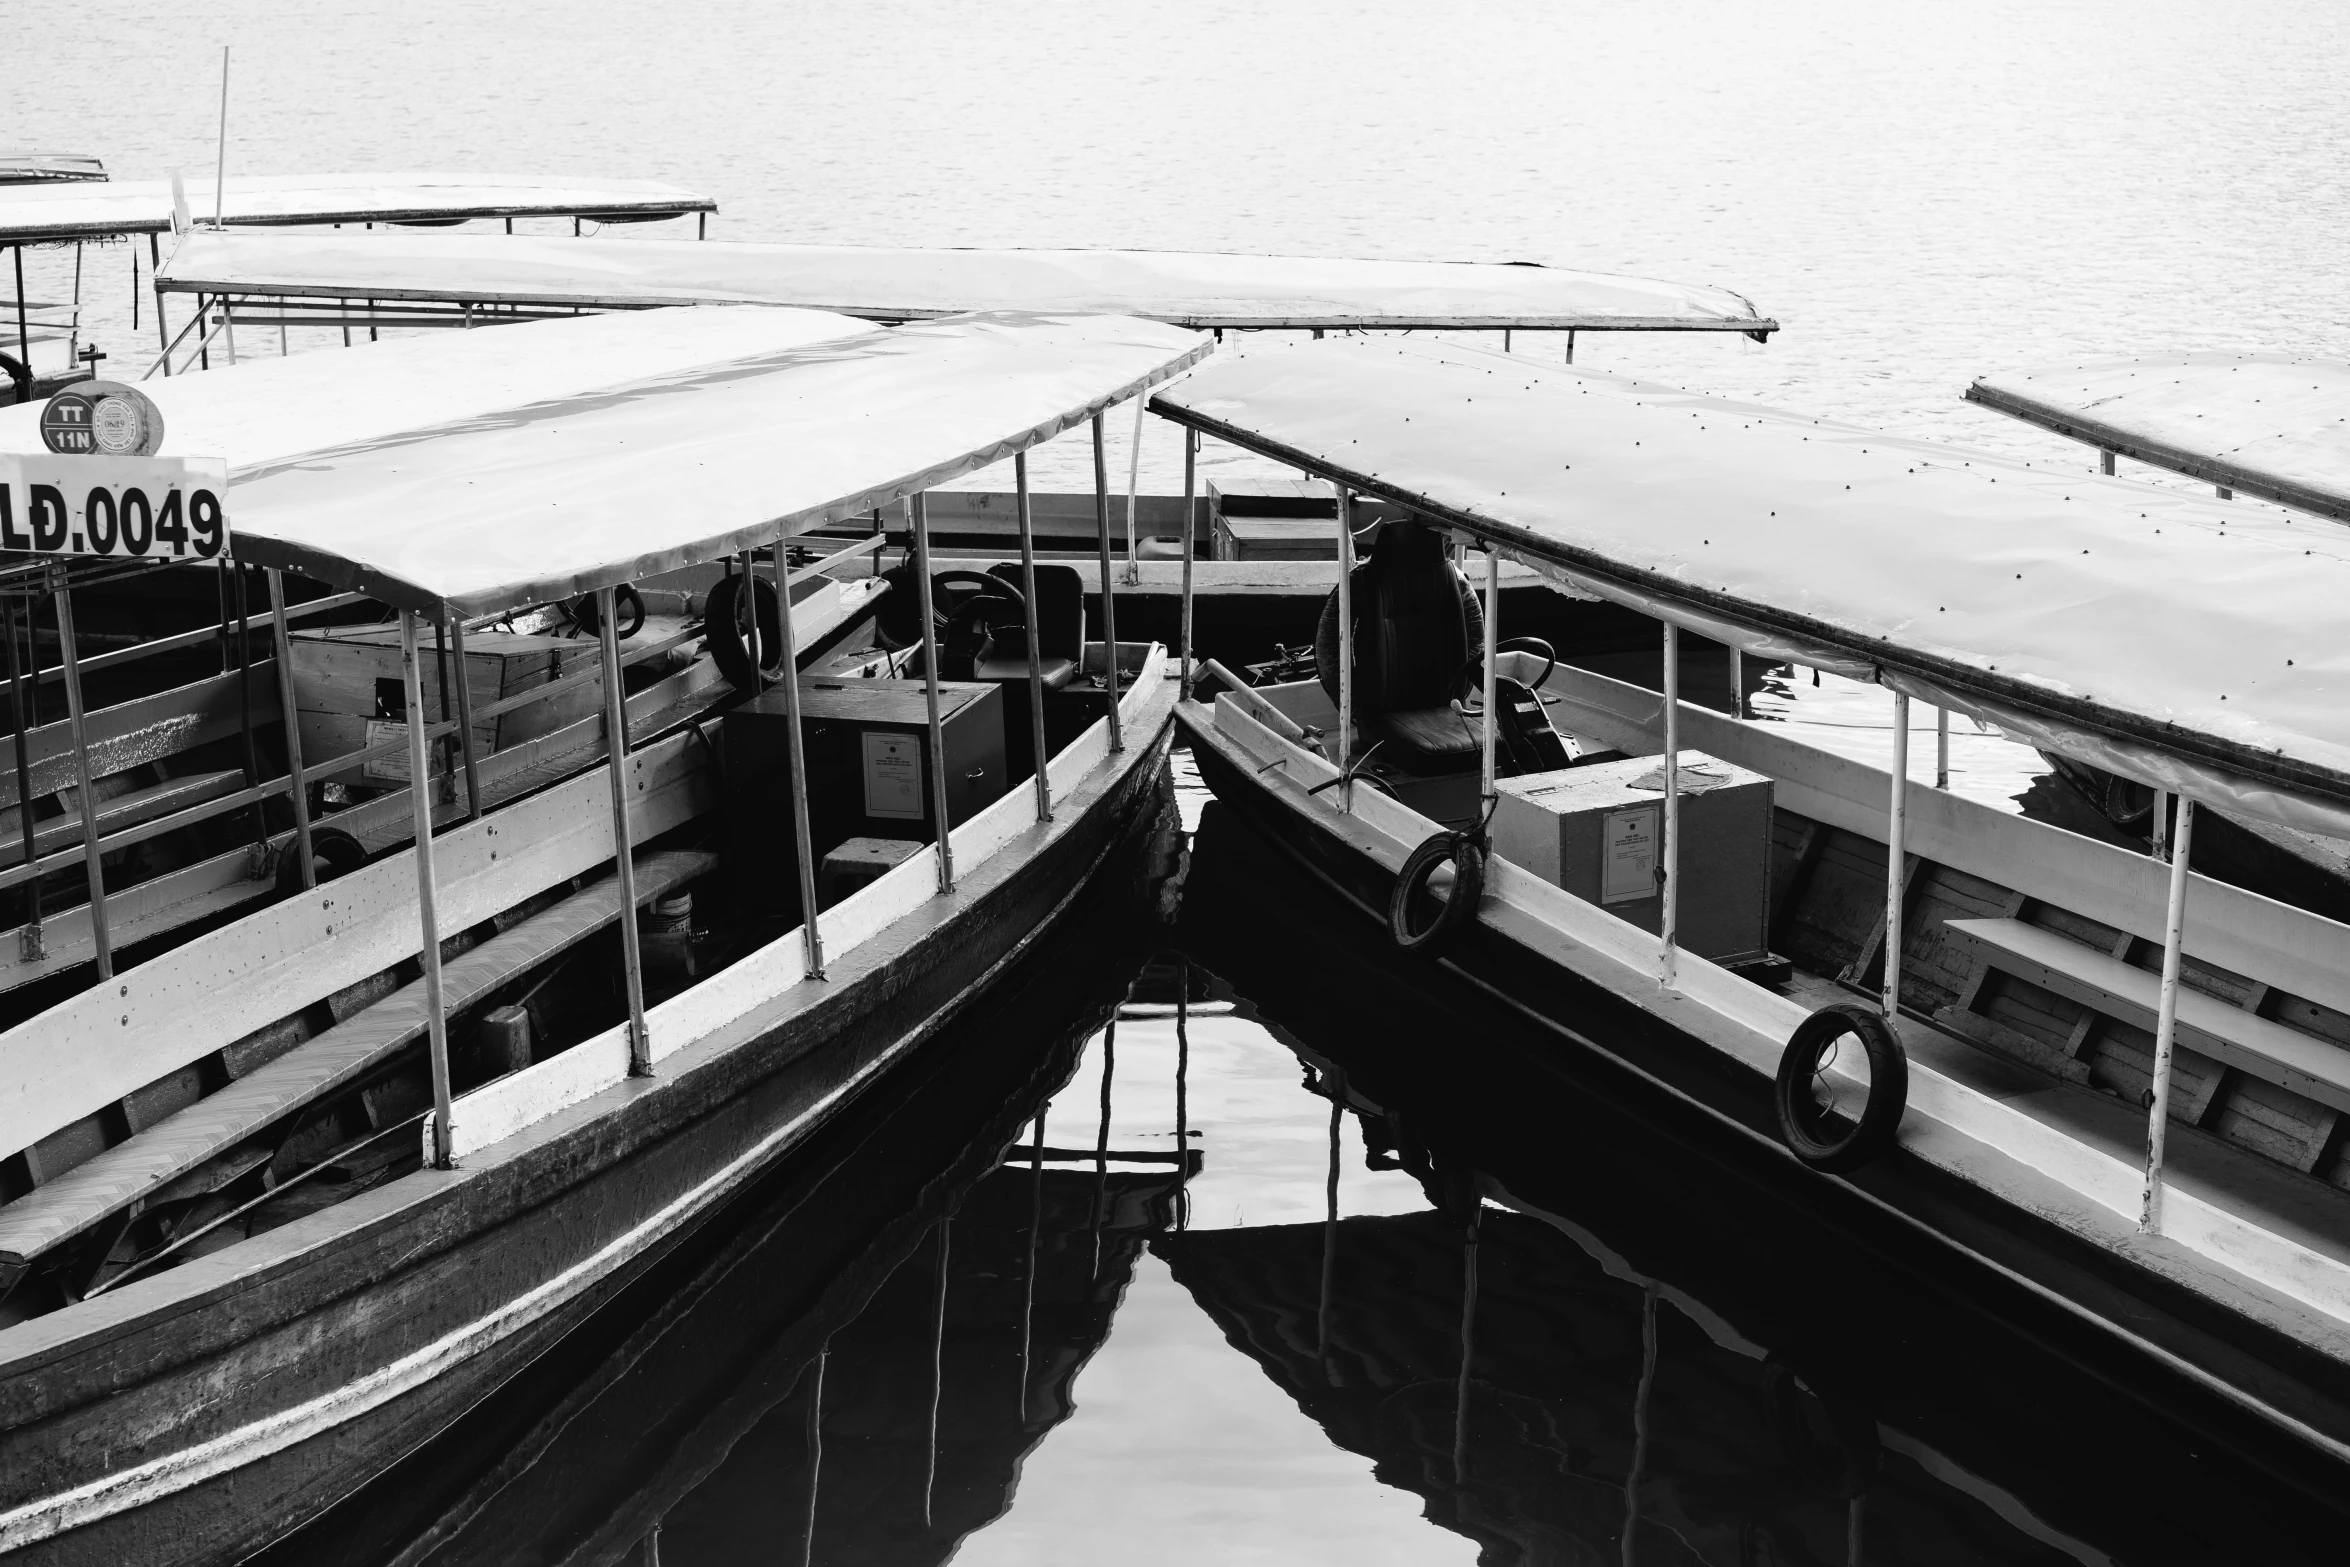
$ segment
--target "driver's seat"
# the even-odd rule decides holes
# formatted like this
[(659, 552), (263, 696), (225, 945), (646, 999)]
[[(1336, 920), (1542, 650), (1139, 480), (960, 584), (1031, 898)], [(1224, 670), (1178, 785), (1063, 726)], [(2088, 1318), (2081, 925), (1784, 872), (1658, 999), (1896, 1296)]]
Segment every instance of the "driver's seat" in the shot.
[[(1045, 690), (1064, 690), (1077, 675), (1084, 650), (1084, 579), (1074, 567), (1056, 564), (1034, 566), (1040, 667)], [(1016, 562), (1000, 562), (988, 574), (1006, 582), (1013, 596), (983, 599), (986, 640), (974, 658), (972, 679), (987, 681), (1026, 683), (1029, 673), (1025, 614), (1018, 599), (1024, 573)]]

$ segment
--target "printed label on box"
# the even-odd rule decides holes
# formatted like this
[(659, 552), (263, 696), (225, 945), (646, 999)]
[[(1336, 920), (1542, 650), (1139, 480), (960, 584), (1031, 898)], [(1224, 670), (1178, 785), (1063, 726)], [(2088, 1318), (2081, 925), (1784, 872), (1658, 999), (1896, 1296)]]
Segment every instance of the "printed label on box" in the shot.
[[(363, 763), (362, 774), (368, 782), (387, 782), (404, 786), (409, 780), (410, 768), (407, 753), (404, 749), (396, 755)], [(365, 729), (365, 748), (369, 749), (393, 741), (405, 742), (408, 732), (407, 724), (398, 721), (368, 720)]]
[(1602, 825), (1601, 903), (1605, 905), (1658, 896), (1656, 877), (1660, 808), (1651, 806), (1605, 813)]
[(920, 820), (925, 815), (920, 739), (914, 735), (867, 731), (862, 734), (865, 812), (869, 817)]

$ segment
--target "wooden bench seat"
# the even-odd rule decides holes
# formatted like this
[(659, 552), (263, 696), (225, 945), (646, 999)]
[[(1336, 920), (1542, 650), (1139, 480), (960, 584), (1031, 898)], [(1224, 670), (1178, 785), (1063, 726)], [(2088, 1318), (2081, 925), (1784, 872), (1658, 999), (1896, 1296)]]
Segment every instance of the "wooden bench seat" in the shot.
[[(237, 792), (245, 783), (240, 768), (194, 773), (101, 800), (96, 808), (100, 837)], [(35, 824), (34, 849), (38, 857), (81, 843), (82, 823), (78, 809)], [(23, 863), (22, 835), (11, 834), (0, 846), (0, 868)]]
[[(223, 1088), (63, 1173), (58, 1178), (0, 1209), (0, 1274), (19, 1267), (294, 1112), (355, 1080), (426, 1034), (426, 989), (419, 979)], [(617, 881), (608, 875), (443, 965), (445, 1004), (453, 1014), (616, 920), (619, 914)], [(637, 857), (635, 894), (642, 904), (716, 868), (716, 855), (697, 851), (665, 851)]]
[[(1988, 965), (2134, 1026), (2153, 1031), (2158, 1019), (2160, 976), (2050, 930), (2013, 919), (1948, 920), (1947, 928), (1976, 943)], [(2178, 995), (2177, 1036), (2179, 1044), (2339, 1110), (2350, 1110), (2350, 1050), (2268, 1019), (2182, 984)]]

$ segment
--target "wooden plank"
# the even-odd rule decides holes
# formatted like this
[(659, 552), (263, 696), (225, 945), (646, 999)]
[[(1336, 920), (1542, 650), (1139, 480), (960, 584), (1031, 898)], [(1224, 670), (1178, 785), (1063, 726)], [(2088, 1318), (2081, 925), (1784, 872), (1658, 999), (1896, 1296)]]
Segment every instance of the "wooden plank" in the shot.
[[(0, 1264), (29, 1261), (287, 1115), (350, 1083), (425, 1034), (428, 999), (419, 980), (229, 1086), (160, 1119), (141, 1134), (98, 1154), (0, 1211)], [(620, 912), (616, 880), (607, 878), (455, 960), (444, 968), (446, 1007), (453, 1014), (613, 922)], [(648, 901), (716, 868), (715, 854), (670, 850), (638, 860), (638, 902)]]
[[(419, 950), (412, 847), (165, 953), (0, 1035), (0, 1152), (21, 1148), (76, 1118)], [(606, 772), (601, 766), (532, 798), (445, 833), (435, 842), (444, 929), (462, 929), (538, 890), (610, 858), (612, 835)], [(707, 750), (691, 735), (674, 737), (630, 758), (636, 832), (648, 840), (708, 807)]]
[[(94, 711), (85, 718), (91, 761), (96, 776), (110, 776), (239, 732), (240, 723), (239, 675), (232, 672)], [(32, 793), (36, 799), (73, 786), (76, 777), (69, 724), (62, 720), (37, 727), (27, 733)], [(279, 707), (273, 665), (256, 663), (252, 671), (252, 710), (256, 729), (274, 728)], [(18, 805), (17, 780), (13, 763), (0, 768), (0, 806)]]
[[(2242, 1010), (2218, 999), (2181, 987), (2176, 1005), (2180, 1043), (2336, 1109), (2350, 1108), (2350, 1051)], [(2032, 983), (2147, 1030), (2155, 1026), (2160, 981), (2157, 975), (2020, 921), (1951, 921), (1951, 928), (1981, 942), (1989, 962)]]
[[(118, 830), (234, 793), (243, 787), (243, 775), (238, 769), (194, 773), (101, 800), (96, 811), (101, 839)], [(35, 856), (46, 855), (82, 842), (82, 823), (78, 810), (36, 824)], [(23, 863), (21, 835), (13, 835), (0, 844), (0, 868)]]

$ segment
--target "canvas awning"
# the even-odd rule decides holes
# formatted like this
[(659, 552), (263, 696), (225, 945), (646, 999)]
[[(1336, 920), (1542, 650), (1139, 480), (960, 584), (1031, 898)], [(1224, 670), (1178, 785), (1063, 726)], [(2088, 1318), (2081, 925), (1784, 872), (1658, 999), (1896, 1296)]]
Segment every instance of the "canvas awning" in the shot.
[[(885, 331), (844, 322), (845, 331), (779, 348), (761, 344), (771, 310), (737, 307), (518, 325), (419, 343), (424, 350), (468, 338), (528, 358), (533, 338), (614, 326), (702, 334), (742, 333), (732, 352), (656, 372), (631, 363), (632, 378), (570, 393), (517, 389), (475, 413), (319, 449), (301, 435), (299, 460), (247, 462), (233, 475), (228, 504), (235, 555), (428, 613), (488, 614), (622, 583), (865, 513), (1022, 451), (1192, 365), (1213, 348), (1201, 335), (1133, 318), (977, 315)], [(166, 454), (204, 437), (173, 425), (167, 408)], [(349, 365), (376, 350), (284, 360)], [(217, 373), (181, 379), (174, 389), (193, 398)]]
[[(448, 223), (477, 218), (579, 216), (605, 221), (643, 221), (717, 210), (713, 199), (677, 186), (654, 182), (466, 173), (391, 173), (288, 176), (232, 176), (225, 181), (220, 218), (229, 224)], [(169, 180), (45, 183), (0, 189), (0, 245), (169, 231), (174, 200)], [(191, 179), (185, 183), (190, 212), (198, 223), (214, 218), (214, 187), (210, 179)]]
[(2114, 453), (2244, 493), (2350, 523), (2350, 363), (2285, 356), (2185, 352), (2090, 361), (1980, 377), (1966, 392), (1967, 399)]
[(1152, 402), (1175, 421), (1458, 525), (1574, 584), (1754, 652), (1866, 677), (1995, 724), (2026, 743), (2302, 830), (2350, 837), (2350, 538), (2331, 523), (2260, 514), (2115, 478), (2068, 474), (1722, 399), (1455, 345), (1349, 340), (1272, 345), (1219, 361)]
[(1483, 328), (1740, 332), (1761, 338), (1778, 327), (1731, 291), (1535, 266), (1109, 251), (919, 249), (676, 241), (581, 245), (558, 236), (359, 234), (271, 235), (199, 233), (188, 236), (157, 278), (165, 290), (218, 294), (612, 308), (685, 303), (757, 303), (801, 306), (896, 322), (980, 310), (1122, 313), (1194, 328)]

